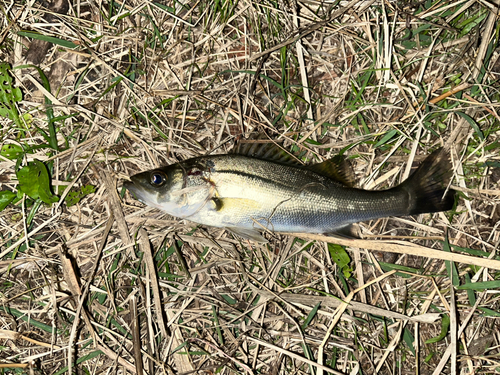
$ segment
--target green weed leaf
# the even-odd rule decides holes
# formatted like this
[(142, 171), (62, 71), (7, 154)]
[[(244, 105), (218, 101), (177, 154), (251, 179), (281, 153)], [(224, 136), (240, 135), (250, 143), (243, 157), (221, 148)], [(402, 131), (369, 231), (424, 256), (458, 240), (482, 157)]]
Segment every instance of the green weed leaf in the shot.
[(457, 287), (457, 289), (464, 290), (491, 290), (500, 288), (500, 280), (491, 280), (493, 281), (472, 282), (463, 284), (463, 285)]
[(316, 315), (318, 310), (319, 310), (321, 303), (322, 302), (320, 302), (315, 305), (315, 306), (311, 311), (306, 319), (302, 325), (301, 327), (304, 331), (307, 328)]
[(450, 324), (450, 319), (449, 315), (445, 314), (444, 314), (442, 318), (442, 322), (441, 333), (437, 336), (433, 338), (426, 340), (425, 343), (428, 344), (439, 342), (445, 338), (448, 332)]
[[(96, 351), (91, 352), (88, 354), (77, 359), (75, 363), (76, 363), (76, 365), (83, 363), (90, 360), (103, 354), (103, 352), (99, 350), (94, 350)], [(68, 370), (68, 366), (64, 367), (54, 374), (55, 375), (61, 375), (67, 372)]]
[(462, 23), (463, 28), (460, 33), (458, 37), (462, 37), (470, 33), (472, 29), (479, 25), (486, 17), (489, 13), (487, 9), (484, 9), (484, 10), (480, 12), (476, 15), (474, 17), (470, 17), (466, 18), (466, 21)]
[(18, 35), (48, 42), (54, 44), (59, 45), (63, 47), (73, 49), (77, 47), (77, 45), (73, 42), (54, 37), (49, 36), (36, 33), (32, 32), (20, 31), (17, 32)]
[(396, 129), (393, 129), (389, 131), (383, 136), (383, 138), (373, 147), (377, 148), (383, 145), (392, 139), (398, 132)]
[(484, 167), (489, 167), (496, 168), (500, 168), (500, 162), (491, 161), (487, 161), (481, 165)]
[(14, 121), (17, 125), (21, 125), (19, 118), (19, 114), (16, 107), (15, 103), (22, 100), (22, 93), (20, 89), (16, 87), (13, 87), (13, 79), (10, 74), (11, 66), (3, 61), (0, 65), (0, 116), (6, 117)]
[(351, 276), (352, 268), (348, 266), (351, 260), (349, 256), (344, 247), (339, 245), (333, 244), (328, 244), (328, 249), (330, 253), (332, 259), (343, 272), (345, 278), (349, 278)]
[(415, 354), (415, 349), (413, 343), (415, 342), (415, 338), (411, 331), (407, 328), (405, 328), (403, 332), (403, 338), (408, 347), (412, 353), (414, 356)]
[(16, 198), (17, 194), (11, 191), (6, 190), (4, 191), (0, 191), (0, 211), (4, 210), (7, 205), (9, 204)]
[(60, 199), (57, 196), (53, 195), (50, 189), (50, 180), (48, 172), (44, 164), (37, 160), (32, 161), (34, 162), (29, 162), (27, 166), (24, 167), (16, 173), (19, 181), (19, 191), (34, 199), (40, 198), (43, 202), (50, 205)]
[(1, 147), (0, 151), (0, 155), (10, 160), (14, 160), (16, 159), (23, 154), (23, 149), (21, 146), (14, 144), (5, 144)]
[(89, 194), (91, 194), (95, 192), (95, 186), (91, 185), (84, 185), (86, 186), (82, 186), (80, 190), (76, 191), (70, 191), (67, 195), (65, 199), (65, 201), (67, 205), (67, 207), (70, 207), (80, 202), (81, 199), (85, 196)]
[(454, 112), (459, 115), (467, 121), (471, 126), (474, 130), (479, 139), (482, 141), (484, 140), (484, 135), (481, 129), (475, 120), (468, 115), (463, 112), (458, 111)]
[[(379, 262), (381, 268), (385, 271), (397, 270), (415, 274), (419, 274), (422, 272), (418, 269), (414, 268), (400, 265), (382, 262)], [(411, 275), (399, 272), (395, 273), (400, 277), (405, 278), (410, 278), (413, 276)]]
[[(458, 271), (454, 262), (450, 261), (445, 261), (445, 265), (453, 286), (458, 287), (460, 284), (459, 275)], [(443, 250), (447, 252), (451, 252), (450, 243), (449, 245), (448, 237), (446, 237), (444, 242), (443, 245)]]
[(491, 317), (500, 318), (500, 313), (497, 311), (484, 307), (478, 307), (478, 309), (484, 312), (484, 316)]

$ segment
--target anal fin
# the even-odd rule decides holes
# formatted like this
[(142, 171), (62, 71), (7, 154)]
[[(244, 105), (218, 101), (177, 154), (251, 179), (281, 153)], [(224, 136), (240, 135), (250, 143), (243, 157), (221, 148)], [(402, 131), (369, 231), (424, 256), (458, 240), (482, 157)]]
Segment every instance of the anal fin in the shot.
[(269, 241), (263, 237), (257, 229), (250, 229), (234, 227), (226, 227), (227, 230), (243, 238), (252, 240), (256, 242), (265, 243)]
[(329, 236), (338, 237), (345, 239), (360, 239), (361, 235), (361, 231), (359, 225), (355, 224), (349, 224), (349, 225), (339, 228), (327, 233)]

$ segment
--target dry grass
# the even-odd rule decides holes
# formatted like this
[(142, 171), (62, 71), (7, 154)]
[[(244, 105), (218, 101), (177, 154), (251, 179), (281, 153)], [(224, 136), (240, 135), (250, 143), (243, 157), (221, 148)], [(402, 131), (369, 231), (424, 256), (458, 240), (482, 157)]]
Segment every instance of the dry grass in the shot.
[[(0, 371), (52, 374), (73, 373), (199, 374), (380, 373), (492, 373), (500, 370), (499, 298), (500, 126), (498, 119), (499, 85), (497, 2), (389, 2), (377, 1), (325, 2), (219, 1), (171, 2), (73, 2), (65, 14), (54, 13), (54, 4), (16, 1), (2, 3), (0, 61), (8, 61), (24, 98), (17, 103), (20, 122), (1, 116), (2, 143), (24, 147), (17, 159), (1, 153), (0, 190), (17, 190), (16, 170), (35, 158), (47, 166), (60, 201), (49, 206), (26, 196), (0, 212), (1, 273), (0, 338)], [(454, 212), (363, 222), (364, 241), (336, 241), (320, 236), (271, 236), (269, 245), (242, 242), (227, 232), (182, 221), (140, 204), (121, 188), (121, 182), (133, 173), (209, 153), (226, 153), (239, 138), (258, 131), (313, 160), (322, 160), (346, 149), (362, 187), (378, 189), (397, 184), (429, 150), (445, 144), (451, 146), (455, 176), (453, 187), (462, 192)], [(45, 85), (39, 71), (29, 64), (40, 66), (51, 86)], [(339, 266), (343, 251), (347, 248), (347, 265)], [(43, 50), (46, 37), (56, 38)], [(80, 190), (87, 185), (95, 186), (94, 192)], [(72, 197), (76, 203), (70, 206), (64, 197)]]

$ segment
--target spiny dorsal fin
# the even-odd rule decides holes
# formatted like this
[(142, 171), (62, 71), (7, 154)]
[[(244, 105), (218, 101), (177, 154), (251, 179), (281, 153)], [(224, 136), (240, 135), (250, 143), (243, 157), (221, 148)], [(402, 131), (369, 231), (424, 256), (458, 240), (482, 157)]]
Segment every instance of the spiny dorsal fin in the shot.
[(278, 145), (267, 140), (257, 139), (250, 140), (243, 140), (239, 142), (233, 150), (233, 153), (246, 156), (264, 160), (269, 160), (285, 164), (302, 165), (299, 160)]
[(354, 175), (350, 166), (343, 156), (338, 155), (321, 163), (308, 166), (304, 166), (294, 155), (288, 152), (277, 144), (265, 139), (259, 138), (240, 141), (233, 150), (233, 153), (250, 157), (298, 166), (311, 170), (319, 174), (334, 180), (348, 187), (354, 187), (355, 183)]
[(354, 187), (355, 183), (354, 175), (350, 166), (346, 159), (342, 155), (337, 155), (332, 158), (321, 163), (316, 164), (306, 167), (309, 169), (319, 174), (339, 182), (348, 187)]

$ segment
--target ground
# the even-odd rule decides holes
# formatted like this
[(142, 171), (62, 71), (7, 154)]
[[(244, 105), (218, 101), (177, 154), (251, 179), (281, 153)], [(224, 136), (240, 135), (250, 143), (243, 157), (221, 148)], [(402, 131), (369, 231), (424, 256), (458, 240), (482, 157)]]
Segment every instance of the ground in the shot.
[[(0, 170), (0, 370), (6, 373), (264, 374), (339, 373), (387, 374), (492, 373), (500, 371), (499, 298), (500, 189), (499, 56), (498, 1), (283, 1), (178, 1), (28, 2), (17, 0), (2, 4), (0, 43), (0, 113), (1, 131)], [(361, 239), (267, 233), (268, 244), (244, 240), (222, 229), (199, 225), (166, 215), (135, 200), (121, 185), (132, 174), (198, 156), (231, 152), (240, 141), (254, 138), (276, 142), (307, 165), (345, 154), (359, 188), (384, 190), (405, 180), (424, 157), (441, 146), (449, 151), (454, 171), (450, 188), (459, 192), (453, 210), (360, 223)]]

